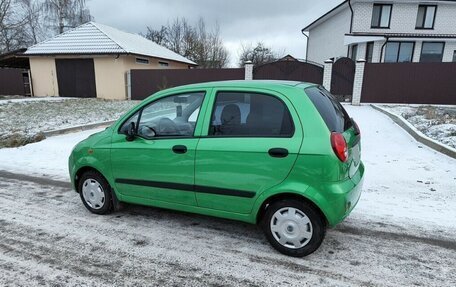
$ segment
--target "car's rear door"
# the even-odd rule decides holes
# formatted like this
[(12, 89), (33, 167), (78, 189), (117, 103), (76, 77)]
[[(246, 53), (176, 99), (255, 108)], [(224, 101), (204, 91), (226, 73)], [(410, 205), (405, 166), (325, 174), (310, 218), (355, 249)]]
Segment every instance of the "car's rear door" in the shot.
[(245, 214), (250, 212), (255, 199), (262, 192), (282, 182), (287, 176), (295, 161), (302, 142), (303, 134), (302, 128), (295, 110), (289, 100), (282, 94), (270, 91), (259, 91), (255, 89), (213, 89), (202, 130), (202, 136), (197, 147), (195, 167), (195, 189), (198, 206), (213, 209)]
[(348, 170), (347, 176), (352, 177), (358, 169), (361, 161), (360, 155), (361, 151), (360, 136), (359, 130), (354, 120), (350, 118), (343, 106), (338, 102), (336, 98), (323, 88), (316, 86), (315, 86), (304, 89), (309, 98), (317, 109), (331, 132), (337, 132), (342, 134), (346, 140), (348, 151), (348, 157), (345, 163), (348, 167), (347, 172)]

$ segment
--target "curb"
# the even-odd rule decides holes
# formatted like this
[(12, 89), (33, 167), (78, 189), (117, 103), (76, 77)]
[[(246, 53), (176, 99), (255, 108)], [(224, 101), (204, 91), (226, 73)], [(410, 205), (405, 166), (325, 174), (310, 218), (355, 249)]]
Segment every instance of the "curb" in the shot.
[(72, 132), (88, 130), (96, 128), (99, 128), (108, 126), (115, 122), (114, 119), (113, 121), (109, 121), (96, 123), (84, 125), (76, 126), (71, 127), (57, 130), (47, 131), (43, 132), (44, 137), (49, 137), (53, 136), (60, 135)]
[(407, 132), (417, 141), (437, 151), (455, 159), (456, 159), (456, 149), (445, 145), (435, 140), (428, 137), (418, 130), (401, 116), (397, 115), (382, 108), (374, 104), (369, 105), (376, 110), (381, 112), (386, 115)]
[(4, 170), (0, 170), (0, 177), (16, 180), (33, 182), (38, 184), (45, 185), (50, 185), (58, 187), (67, 188), (73, 188), (71, 184), (72, 183), (68, 181), (56, 180), (43, 177), (33, 176), (28, 175), (9, 172)]

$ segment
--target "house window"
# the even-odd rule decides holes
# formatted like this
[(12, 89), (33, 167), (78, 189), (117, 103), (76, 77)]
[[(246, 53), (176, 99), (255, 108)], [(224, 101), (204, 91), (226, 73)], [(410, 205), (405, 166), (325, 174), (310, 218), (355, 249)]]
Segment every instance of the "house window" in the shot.
[(453, 53), (453, 57), (452, 61), (455, 62), (456, 62), (456, 51), (455, 49)]
[(141, 64), (149, 64), (149, 60), (144, 58), (137, 58), (135, 59), (136, 63)]
[(365, 58), (368, 63), (371, 63), (372, 61), (373, 54), (374, 42), (368, 42), (366, 45), (366, 54)]
[(357, 55), (358, 45), (356, 44), (354, 45), (352, 45), (351, 50), (351, 59), (354, 61), (356, 61)]
[(443, 53), (444, 47), (444, 42), (423, 42), (422, 47), (420, 59), (420, 62), (442, 62)]
[(386, 44), (386, 48), (384, 62), (390, 62), (388, 63), (397, 62), (411, 62), (413, 57), (414, 43), (415, 42), (389, 42)]
[(159, 65), (163, 67), (168, 67), (169, 65), (169, 63), (165, 62), (159, 61)]
[(435, 17), (437, 6), (433, 5), (419, 5), (416, 23), (416, 29), (433, 29), (434, 27)]
[(390, 25), (392, 6), (391, 4), (374, 4), (373, 9), (371, 25), (371, 28), (388, 28), (391, 26)]

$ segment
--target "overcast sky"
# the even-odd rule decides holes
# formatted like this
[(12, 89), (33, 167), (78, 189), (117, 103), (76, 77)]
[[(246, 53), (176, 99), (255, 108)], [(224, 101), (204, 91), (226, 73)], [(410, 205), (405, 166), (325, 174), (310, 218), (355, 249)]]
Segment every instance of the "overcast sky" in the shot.
[(305, 58), (305, 38), (301, 33), (301, 29), (332, 8), (342, 2), (342, 0), (248, 0), (196, 0), (192, 1), (186, 0), (134, 0), (124, 1), (102, 0), (88, 0), (87, 4), (96, 22), (112, 26), (131, 33), (145, 33), (147, 25), (157, 29), (178, 17), (184, 17), (194, 24), (201, 16), (205, 21), (207, 26), (210, 30), (218, 21), (220, 28), (220, 33), (225, 45), (230, 53), (230, 60), (231, 66), (237, 65), (241, 45), (254, 44), (261, 41), (275, 50), (286, 54), (290, 54), (298, 58)]

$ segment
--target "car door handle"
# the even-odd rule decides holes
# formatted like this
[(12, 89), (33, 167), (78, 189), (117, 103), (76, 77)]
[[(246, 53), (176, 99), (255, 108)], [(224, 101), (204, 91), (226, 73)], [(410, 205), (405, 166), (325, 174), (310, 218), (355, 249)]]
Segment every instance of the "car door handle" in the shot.
[(289, 153), (287, 149), (283, 148), (270, 148), (268, 152), (271, 157), (276, 157), (280, 158), (287, 157)]
[(187, 147), (183, 145), (176, 145), (172, 147), (173, 152), (178, 154), (182, 154), (187, 152)]

